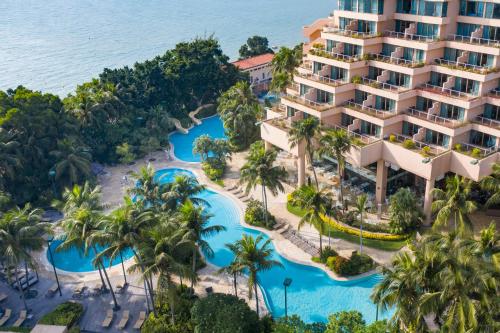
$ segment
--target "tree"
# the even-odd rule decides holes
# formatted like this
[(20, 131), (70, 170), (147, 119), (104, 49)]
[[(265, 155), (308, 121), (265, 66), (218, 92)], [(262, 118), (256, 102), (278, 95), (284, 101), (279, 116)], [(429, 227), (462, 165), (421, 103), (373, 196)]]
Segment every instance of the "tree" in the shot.
[[(234, 257), (230, 264), (218, 270), (219, 275), (220, 274), (225, 273), (230, 274), (233, 278), (233, 284), (235, 295), (235, 297), (238, 297), (237, 286), (237, 277), (243, 273), (243, 267), (239, 264), (237, 260), (236, 261)], [(227, 245), (225, 246), (229, 248)]]
[(238, 151), (246, 149), (248, 146), (259, 138), (259, 127), (255, 124), (261, 116), (261, 110), (257, 100), (252, 91), (248, 82), (241, 81), (222, 94), (218, 101), (218, 106), (217, 110), (223, 122), (228, 141), (233, 149)]
[[(235, 260), (239, 266), (247, 270), (249, 276), (248, 278), (249, 298), (252, 299), (252, 293), (255, 293), (256, 307), (257, 316), (259, 316), (259, 307), (257, 287), (258, 283), (258, 273), (260, 272), (269, 270), (275, 267), (282, 267), (282, 264), (278, 261), (272, 259), (271, 239), (264, 240), (264, 236), (258, 235), (256, 239), (249, 235), (243, 234), (242, 239), (232, 244), (228, 244), (227, 246), (235, 256)], [(260, 245), (263, 240), (264, 242)]]
[(273, 150), (266, 151), (261, 142), (252, 144), (251, 151), (246, 162), (240, 170), (240, 181), (242, 184), (246, 184), (246, 193), (248, 194), (252, 188), (254, 189), (257, 185), (261, 185), (262, 191), (262, 200), (265, 210), (266, 226), (268, 223), (268, 212), (266, 188), (275, 196), (280, 192), (285, 191), (282, 183), (286, 180), (287, 173), (283, 166), (273, 166), (276, 159), (277, 153)]
[(363, 318), (361, 313), (357, 311), (341, 311), (329, 316), (329, 319), (325, 333), (363, 333), (365, 326), (365, 322)]
[(193, 205), (192, 201), (188, 200), (179, 208), (179, 217), (182, 226), (186, 231), (184, 238), (193, 242), (194, 244), (192, 255), (192, 273), (191, 288), (193, 288), (196, 274), (197, 253), (200, 249), (207, 257), (211, 257), (214, 255), (212, 249), (209, 244), (204, 238), (226, 230), (225, 226), (217, 225), (208, 225), (211, 215), (205, 213), (203, 207)]
[(0, 127), (0, 188), (4, 186), (4, 178), (8, 178), (12, 179), (15, 178), (15, 168), (20, 166), (20, 162), (17, 150), (19, 146), (19, 142), (15, 141), (15, 135), (6, 131)]
[[(8, 268), (9, 280), (10, 278), (10, 268), (14, 267), (14, 273), (17, 287), (21, 295), (26, 310), (28, 310), (23, 288), (20, 281), (19, 274), (19, 265), (24, 264), (26, 271), (29, 265), (29, 267), (35, 267), (36, 263), (32, 256), (32, 252), (39, 251), (43, 249), (45, 242), (42, 236), (46, 233), (51, 233), (49, 224), (40, 222), (41, 220), (42, 210), (38, 209), (32, 209), (29, 203), (22, 208), (16, 207), (6, 212), (0, 216), (0, 256)], [(28, 277), (28, 271), (26, 272), (26, 282)]]
[(363, 244), (363, 238), (362, 234), (363, 230), (363, 219), (367, 209), (367, 197), (366, 193), (364, 193), (357, 197), (357, 201), (355, 207), (355, 212), (359, 215), (360, 219), (360, 254), (362, 254)]
[(161, 190), (155, 175), (155, 170), (149, 163), (146, 167), (141, 167), (138, 173), (132, 173), (132, 177), (137, 180), (136, 186), (129, 188), (128, 193), (136, 199), (148, 204), (156, 211), (160, 209), (163, 204), (161, 196)]
[(320, 139), (320, 148), (319, 150), (320, 154), (324, 154), (335, 157), (337, 161), (337, 170), (339, 182), (339, 187), (340, 193), (339, 197), (343, 207), (344, 207), (343, 184), (345, 168), (345, 155), (349, 152), (351, 148), (351, 144), (352, 140), (346, 131), (342, 129), (337, 130), (327, 131)]
[(244, 59), (264, 54), (269, 53), (273, 53), (272, 49), (269, 47), (269, 43), (267, 37), (258, 36), (248, 37), (246, 44), (242, 45), (239, 50), (240, 59)]
[(455, 230), (463, 233), (471, 231), (474, 228), (468, 214), (473, 213), (477, 208), (476, 204), (473, 201), (469, 200), (471, 189), (471, 182), (465, 178), (457, 175), (446, 178), (445, 190), (436, 188), (431, 191), (435, 198), (432, 207), (433, 212), (437, 212), (436, 218), (433, 227), (436, 228), (440, 228), (448, 224), (452, 218)]
[(161, 199), (163, 202), (163, 206), (172, 211), (176, 211), (180, 207), (189, 201), (199, 206), (203, 205), (210, 206), (210, 204), (204, 199), (197, 197), (206, 187), (198, 182), (199, 181), (195, 177), (187, 175), (176, 175), (172, 182), (162, 185), (160, 189), (161, 195)]
[(292, 49), (285, 47), (281, 47), (274, 57), (272, 61), (272, 66), (273, 78), (271, 83), (271, 87), (275, 90), (283, 92), (285, 88), (292, 80), (293, 76), (293, 72), (297, 66), (301, 63), (302, 59), (302, 46), (301, 44)]
[(121, 144), (116, 147), (116, 153), (119, 157), (119, 161), (124, 164), (128, 164), (132, 162), (136, 159), (136, 155), (133, 153), (132, 148), (127, 142)]
[(209, 135), (203, 134), (205, 135), (201, 135), (197, 138), (196, 139), (193, 144), (193, 153), (195, 154), (199, 154), (201, 158), (202, 162), (207, 160), (209, 156), (209, 154), (213, 149), (213, 140)]
[(488, 199), (485, 206), (488, 207), (495, 205), (500, 204), (500, 163), (494, 163), (492, 166), (492, 174), (483, 178), (480, 183), (483, 190), (487, 191), (492, 195)]
[(91, 154), (88, 152), (86, 147), (76, 145), (74, 141), (63, 139), (57, 143), (57, 150), (52, 151), (51, 154), (55, 157), (57, 162), (55, 163), (53, 168), (55, 172), (55, 179), (63, 185), (73, 186), (83, 180), (90, 178), (91, 174)]
[(315, 169), (313, 165), (313, 158), (314, 152), (313, 139), (320, 135), (320, 129), (318, 119), (314, 117), (309, 117), (304, 119), (293, 122), (289, 134), (289, 139), (291, 148), (295, 147), (303, 142), (305, 143), (305, 147), (307, 159), (312, 168), (313, 173), (316, 186), (317, 189), (319, 189), (319, 185)]
[(326, 188), (319, 190), (312, 186), (301, 186), (294, 194), (291, 201), (292, 205), (300, 207), (305, 213), (299, 222), (299, 229), (306, 223), (314, 226), (319, 230), (320, 244), (320, 255), (323, 251), (322, 242), (322, 235), (327, 232), (327, 223), (325, 220), (326, 215), (328, 214), (332, 206), (332, 200), (330, 192)]
[(424, 217), (423, 213), (416, 201), (415, 195), (411, 191), (409, 188), (400, 188), (394, 195), (390, 197), (389, 214), (389, 224), (391, 228), (391, 232), (395, 234), (405, 234), (417, 229), (422, 222)]
[(99, 186), (92, 187), (89, 182), (85, 182), (83, 186), (75, 185), (71, 188), (66, 188), (62, 195), (62, 200), (55, 200), (52, 205), (57, 209), (63, 211), (66, 215), (70, 215), (75, 211), (81, 208), (87, 208), (92, 211), (98, 211), (104, 208), (101, 202), (101, 187)]
[(194, 305), (191, 311), (193, 322), (195, 326), (195, 332), (204, 333), (212, 332), (223, 333), (257, 333), (261, 332), (260, 327), (259, 318), (257, 314), (249, 308), (245, 301), (231, 295), (221, 294), (211, 294), (204, 298), (198, 300)]

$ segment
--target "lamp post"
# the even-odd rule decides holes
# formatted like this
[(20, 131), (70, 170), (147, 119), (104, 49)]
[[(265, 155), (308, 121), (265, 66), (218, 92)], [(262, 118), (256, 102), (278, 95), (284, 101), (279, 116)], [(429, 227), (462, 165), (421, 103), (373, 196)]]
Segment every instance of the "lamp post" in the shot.
[(51, 169), (53, 170), (50, 170), (48, 174), (50, 179), (51, 179), (53, 190), (53, 195), (56, 196), (55, 179), (56, 174), (55, 170)]
[(284, 279), (283, 283), (285, 294), (285, 319), (287, 319), (287, 287), (291, 286), (292, 280), (291, 278), (285, 278), (285, 281)]
[(57, 273), (54, 262), (53, 255), (51, 249), (50, 243), (53, 241), (53, 237), (51, 237), (47, 236), (46, 239), (48, 247), (49, 255), (50, 259), (53, 269), (58, 287), (59, 295), (62, 296), (61, 286), (60, 285)]

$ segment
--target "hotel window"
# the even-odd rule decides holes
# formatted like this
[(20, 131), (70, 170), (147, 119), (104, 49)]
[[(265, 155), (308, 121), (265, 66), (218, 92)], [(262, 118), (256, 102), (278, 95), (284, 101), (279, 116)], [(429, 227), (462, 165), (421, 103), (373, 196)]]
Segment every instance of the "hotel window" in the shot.
[(344, 45), (344, 49), (343, 53), (344, 55), (353, 56), (358, 56), (362, 54), (362, 47), (357, 45), (346, 43)]
[(417, 25), (417, 33), (415, 34), (428, 37), (436, 37), (438, 36), (439, 26), (434, 24), (429, 24), (418, 22)]
[(331, 78), (335, 80), (340, 80), (345, 81), (347, 78), (347, 69), (340, 68), (335, 66), (331, 66)]
[(326, 46), (326, 50), (329, 52), (331, 52), (336, 46), (336, 42), (332, 40), (327, 40)]
[(311, 87), (308, 86), (303, 84), (300, 84), (300, 96), (303, 96), (307, 94), (311, 88)]
[(495, 3), (479, 1), (474, 1), (460, 0), (460, 10), (459, 15), (465, 16), (478, 17), (493, 18), (497, 19), (500, 18), (500, 3)]
[(420, 0), (397, 0), (396, 13), (419, 15), (439, 17), (447, 17), (447, 2), (440, 2)]
[(358, 31), (361, 32), (368, 33), (372, 33), (372, 34), (376, 33), (376, 23), (372, 21), (358, 20)]
[(451, 138), (447, 135), (443, 134), (439, 132), (428, 129), (426, 129), (425, 140), (425, 142), (432, 144), (441, 146), (446, 147), (448, 147), (450, 139)]
[(375, 96), (375, 109), (387, 111), (391, 111), (395, 109), (395, 101), (391, 99), (379, 96)]
[(355, 119), (356, 118), (344, 113), (342, 113), (341, 116), (341, 125), (346, 127), (350, 125), (354, 122)]
[[(473, 52), (469, 52), (467, 63), (473, 65), (480, 66), (493, 67), (494, 56), (482, 53)], [(451, 48), (445, 48), (444, 53), (444, 59), (450, 61), (457, 61), (459, 57), (463, 54), (462, 50)]]
[(458, 120), (463, 120), (465, 111), (464, 108), (459, 107), (454, 105), (443, 103), (441, 103), (440, 112), (440, 116), (446, 118)]
[(348, 25), (349, 25), (352, 20), (352, 19), (347, 18), (343, 17), (340, 17), (339, 20), (339, 29), (344, 30), (345, 30)]
[(395, 20), (395, 31), (398, 32), (403, 33), (406, 31), (404, 30), (410, 27), (410, 25), (414, 22), (409, 21), (397, 20)]
[(368, 93), (363, 91), (357, 90), (355, 90), (355, 103), (360, 104), (361, 104), (367, 99), (368, 95)]
[(400, 73), (398, 72), (390, 71), (389, 74), (389, 79), (387, 83), (398, 86), (403, 87), (409, 88), (410, 86), (410, 76), (405, 74)]
[(380, 126), (378, 126), (369, 122), (362, 120), (361, 123), (360, 128), (360, 132), (361, 134), (365, 134), (373, 136), (380, 137), (381, 130)]
[(321, 63), (314, 61), (313, 64), (313, 73), (316, 74), (323, 69), (324, 64), (322, 63)]
[(368, 77), (369, 79), (376, 80), (378, 76), (382, 74), (383, 69), (377, 67), (369, 66)]
[(500, 27), (492, 26), (483, 26), (483, 38), (497, 41), (500, 41)]
[(296, 109), (289, 106), (287, 106), (287, 117), (292, 117), (296, 114), (297, 110)]
[(483, 147), (491, 147), (495, 146), (496, 142), (496, 137), (485, 133), (474, 130), (471, 130), (470, 133), (470, 141), (469, 141), (471, 144)]
[(422, 111), (428, 111), (428, 109), (432, 107), (434, 102), (433, 100), (418, 96), (417, 98), (416, 105), (416, 109)]
[(421, 127), (417, 125), (406, 121), (403, 121), (402, 127), (402, 131), (404, 135), (408, 136), (412, 136), (418, 133), (418, 131), (420, 128)]
[(458, 24), (457, 22), (457, 35), (470, 37), (471, 35), (479, 26), (474, 24), (463, 23), (459, 22)]
[(392, 52), (394, 52), (396, 48), (396, 46), (391, 44), (383, 43), (382, 46), (382, 55), (388, 56), (390, 57)]
[(341, 10), (357, 12), (366, 13), (379, 14), (383, 14), (383, 10), (384, 0), (339, 0), (339, 9)]
[(463, 51), (457, 49), (445, 47), (444, 52), (444, 59), (452, 62), (457, 61), (458, 57), (462, 54)]
[(470, 94), (477, 95), (479, 94), (479, 87), (480, 83), (477, 81), (463, 78), (459, 77), (455, 77), (454, 91), (455, 90), (463, 92)]
[(494, 120), (500, 121), (500, 106), (493, 105), (489, 104), (485, 104), (484, 107), (483, 117)]
[(324, 90), (317, 90), (316, 100), (317, 102), (322, 103), (332, 103), (333, 101), (333, 94), (328, 92), (322, 91)]
[(424, 59), (424, 51), (419, 49), (409, 48), (405, 48), (407, 47), (403, 48), (403, 59), (413, 61), (418, 61), (422, 62)]
[(448, 79), (448, 75), (440, 73), (435, 72), (431, 72), (430, 80), (430, 84), (432, 85), (441, 87), (447, 80)]
[(500, 3), (488, 3), (484, 4), (486, 5), (485, 17), (488, 18), (500, 19)]

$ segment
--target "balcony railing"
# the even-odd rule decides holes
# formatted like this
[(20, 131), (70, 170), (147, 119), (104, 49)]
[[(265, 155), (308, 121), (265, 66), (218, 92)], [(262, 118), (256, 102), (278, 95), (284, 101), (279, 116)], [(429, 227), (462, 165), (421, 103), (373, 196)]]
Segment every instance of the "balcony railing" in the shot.
[(496, 88), (490, 91), (490, 95), (492, 95), (496, 97), (500, 97), (500, 88)]
[(401, 58), (397, 58), (388, 56), (381, 54), (370, 54), (370, 57), (375, 60), (393, 64), (400, 65), (408, 67), (422, 67), (424, 66), (424, 62), (409, 60), (408, 60)]
[(326, 103), (314, 101), (307, 99), (302, 96), (295, 96), (288, 94), (283, 97), (284, 98), (312, 108), (319, 111), (324, 111), (333, 108), (334, 106), (333, 102), (324, 102)]
[(498, 151), (498, 148), (494, 146), (488, 148), (475, 145), (468, 143), (460, 143), (454, 146), (454, 150), (468, 155), (475, 158), (483, 158), (492, 154)]
[(402, 32), (390, 31), (385, 31), (384, 35), (387, 37), (391, 37), (395, 38), (411, 40), (422, 42), (435, 42), (439, 40), (438, 37), (434, 36), (426, 36), (414, 34), (407, 34)]
[(323, 32), (327, 33), (331, 33), (339, 35), (346, 36), (354, 38), (363, 39), (378, 37), (380, 37), (383, 35), (380, 33), (366, 32), (362, 32), (343, 29), (341, 29), (333, 27), (323, 27)]
[(477, 97), (467, 93), (447, 88), (444, 88), (440, 86), (433, 85), (433, 84), (426, 83), (422, 85), (419, 87), (426, 89), (431, 90), (437, 93), (453, 97), (457, 97), (467, 99), (473, 99)]
[(333, 124), (323, 124), (323, 127), (327, 129), (341, 130), (345, 131), (348, 135), (355, 138), (361, 142), (365, 145), (373, 143), (377, 141), (382, 140), (380, 138), (358, 133), (348, 130), (347, 127), (339, 125)]
[(436, 64), (441, 65), (446, 67), (450, 67), (453, 69), (459, 69), (468, 70), (476, 72), (483, 74), (493, 70), (491, 67), (485, 66), (480, 66), (454, 61), (450, 61), (445, 59), (439, 58), (438, 58), (434, 60)]
[(307, 79), (312, 80), (330, 85), (335, 86), (343, 85), (344, 84), (348, 83), (348, 82), (341, 80), (332, 79), (328, 77), (321, 76), (318, 74), (300, 74), (299, 72), (298, 76)]
[(429, 147), (424, 149), (426, 149), (426, 153), (430, 155), (436, 156), (448, 150), (447, 148), (438, 146), (424, 142), (413, 140), (413, 138), (412, 137), (401, 134), (391, 134), (389, 137), (389, 141), (395, 140), (396, 142), (400, 143), (404, 143), (405, 141), (409, 141), (413, 142), (413, 148), (409, 148), (407, 149), (412, 149), (419, 150), (423, 151), (424, 147)]
[(388, 90), (394, 92), (400, 92), (407, 91), (411, 88), (408, 88), (403, 86), (399, 86), (387, 83), (377, 81), (366, 77), (362, 77), (362, 84), (368, 85), (375, 88), (380, 89)]
[(429, 114), (428, 112), (419, 110), (412, 108), (410, 108), (405, 111), (408, 115), (427, 120), (434, 123), (448, 127), (456, 127), (462, 124), (463, 122), (459, 120), (447, 118), (435, 115)]
[(340, 61), (347, 62), (349, 63), (359, 61), (361, 60), (361, 56), (356, 55), (352, 56), (333, 52), (324, 50), (324, 49), (313, 48), (308, 52), (312, 55)]
[(361, 104), (353, 102), (355, 101), (350, 100), (344, 104), (344, 106), (352, 109), (373, 115), (380, 118), (388, 118), (393, 116), (396, 114), (394, 110), (380, 110), (370, 107), (364, 106)]
[(483, 117), (484, 116), (478, 116), (473, 120), (476, 122), (480, 124), (492, 127), (500, 128), (500, 121)]
[(448, 40), (453, 41), (463, 42), (473, 44), (477, 44), (489, 46), (494, 47), (500, 47), (500, 41), (481, 38), (478, 38), (469, 36), (465, 36), (453, 34), (449, 35), (448, 36)]

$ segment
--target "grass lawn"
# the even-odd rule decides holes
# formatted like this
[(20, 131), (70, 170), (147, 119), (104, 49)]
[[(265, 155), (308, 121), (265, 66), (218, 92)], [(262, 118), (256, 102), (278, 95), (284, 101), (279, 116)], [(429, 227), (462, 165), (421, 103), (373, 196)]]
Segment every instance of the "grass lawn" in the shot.
[[(363, 246), (365, 246), (381, 250), (390, 251), (397, 251), (406, 245), (406, 241), (388, 241), (371, 239), (363, 238)], [(333, 238), (337, 238), (345, 240), (352, 243), (359, 244), (359, 236), (353, 235), (337, 229), (333, 227), (329, 227), (330, 235)], [(287, 203), (287, 207), (288, 211), (297, 216), (302, 217), (305, 212), (301, 209), (292, 205), (289, 203)], [(325, 236), (328, 236), (328, 229), (325, 234)]]

